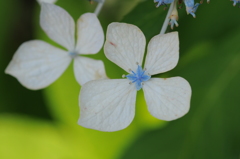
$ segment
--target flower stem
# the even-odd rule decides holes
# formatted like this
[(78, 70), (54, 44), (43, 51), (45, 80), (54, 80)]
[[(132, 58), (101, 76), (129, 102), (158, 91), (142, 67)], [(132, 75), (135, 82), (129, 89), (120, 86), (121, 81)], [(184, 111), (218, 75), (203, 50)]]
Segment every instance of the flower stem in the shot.
[(172, 2), (170, 6), (167, 14), (165, 20), (161, 29), (160, 34), (165, 34), (167, 28), (170, 18), (169, 18), (171, 13), (172, 13), (173, 8), (174, 6), (174, 2)]
[(96, 8), (94, 13), (98, 16), (98, 14), (99, 14), (101, 10), (103, 5), (104, 5), (105, 1), (106, 0), (101, 0), (98, 4)]

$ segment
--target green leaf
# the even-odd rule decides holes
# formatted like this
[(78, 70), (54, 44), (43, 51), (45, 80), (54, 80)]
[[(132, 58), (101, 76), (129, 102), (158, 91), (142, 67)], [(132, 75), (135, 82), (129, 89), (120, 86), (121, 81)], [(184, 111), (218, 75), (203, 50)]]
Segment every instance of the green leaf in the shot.
[(0, 148), (0, 158), (7, 159), (20, 159), (18, 158), (30, 159), (34, 158), (37, 159), (48, 158), (55, 159), (62, 158), (71, 154), (68, 150), (68, 146), (64, 144), (64, 140), (59, 132), (48, 122), (40, 120), (35, 120), (28, 117), (24, 117), (13, 114), (12, 115), (8, 114), (2, 114), (0, 118), (0, 128), (1, 126), (0, 137), (1, 141)]

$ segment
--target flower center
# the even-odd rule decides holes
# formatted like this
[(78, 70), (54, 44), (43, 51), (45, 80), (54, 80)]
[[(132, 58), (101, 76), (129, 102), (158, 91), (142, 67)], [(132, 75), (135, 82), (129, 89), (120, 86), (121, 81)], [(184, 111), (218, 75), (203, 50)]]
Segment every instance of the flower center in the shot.
[(143, 70), (141, 66), (138, 65), (136, 72), (135, 72), (131, 70), (129, 70), (133, 73), (131, 74), (126, 75), (126, 78), (130, 80), (131, 81), (130, 84), (133, 83), (135, 83), (137, 91), (138, 89), (139, 91), (142, 87), (144, 83), (143, 82), (147, 81), (152, 77), (149, 75), (145, 74), (146, 69)]
[(74, 58), (78, 56), (78, 55), (75, 51), (71, 51), (68, 53), (71, 58)]

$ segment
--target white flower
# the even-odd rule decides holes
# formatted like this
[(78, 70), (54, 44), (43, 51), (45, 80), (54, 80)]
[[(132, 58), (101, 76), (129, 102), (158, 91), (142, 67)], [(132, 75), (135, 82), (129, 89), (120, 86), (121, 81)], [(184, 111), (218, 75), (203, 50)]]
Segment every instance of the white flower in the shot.
[(148, 52), (143, 70), (140, 68), (143, 60), (146, 42), (145, 38), (140, 29), (133, 25), (122, 23), (113, 23), (108, 26), (106, 42), (104, 48), (106, 57), (110, 60), (115, 63), (126, 71), (131, 74), (124, 76), (128, 79), (117, 79), (95, 80), (89, 82), (82, 86), (79, 99), (80, 109), (80, 117), (78, 121), (78, 124), (88, 128), (104, 131), (116, 131), (126, 128), (132, 121), (134, 117), (135, 111), (136, 94), (139, 89), (143, 88), (144, 94), (148, 109), (153, 116), (159, 119), (170, 121), (181, 117), (189, 111), (191, 94), (191, 88), (188, 82), (184, 79), (180, 77), (176, 77), (164, 79), (158, 78), (152, 78), (150, 76), (172, 70), (176, 65), (179, 58), (179, 46), (178, 33), (176, 32), (162, 35), (158, 35), (152, 38), (148, 46)]
[(104, 34), (100, 23), (94, 13), (86, 13), (81, 16), (77, 22), (77, 41), (75, 46), (75, 26), (74, 21), (70, 15), (63, 9), (53, 4), (45, 3), (41, 3), (41, 7), (40, 24), (42, 28), (50, 38), (67, 49), (67, 51), (57, 48), (41, 40), (34, 40), (23, 43), (16, 52), (7, 68), (6, 68), (5, 72), (17, 78), (21, 84), (30, 89), (34, 90), (43, 88), (54, 82), (67, 68), (72, 60), (74, 60), (74, 73), (77, 80), (81, 85), (91, 80), (97, 79), (106, 78), (104, 65), (102, 61), (80, 56), (82, 54), (95, 54), (102, 48), (104, 40)]
[(40, 3), (42, 2), (49, 3), (54, 3), (58, 0), (36, 0)]

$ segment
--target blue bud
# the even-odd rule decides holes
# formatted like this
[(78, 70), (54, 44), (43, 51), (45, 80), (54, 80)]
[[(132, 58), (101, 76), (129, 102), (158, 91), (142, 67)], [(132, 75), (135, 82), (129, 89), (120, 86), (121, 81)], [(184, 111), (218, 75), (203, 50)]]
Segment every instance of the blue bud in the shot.
[(184, 1), (186, 8), (187, 13), (191, 14), (194, 18), (196, 17), (195, 12), (197, 11), (198, 7), (200, 4), (198, 3), (197, 2), (194, 6), (194, 0), (184, 0)]

